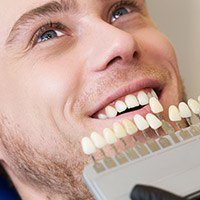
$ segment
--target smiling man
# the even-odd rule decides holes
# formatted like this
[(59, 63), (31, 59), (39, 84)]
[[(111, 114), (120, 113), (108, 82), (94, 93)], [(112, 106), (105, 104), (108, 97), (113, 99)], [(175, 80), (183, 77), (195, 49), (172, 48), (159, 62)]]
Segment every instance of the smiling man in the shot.
[[(1, 0), (0, 9), (1, 26), (0, 33), (0, 94), (1, 98), (0, 109), (0, 162), (11, 178), (22, 199), (27, 200), (62, 199), (90, 199), (91, 197), (82, 180), (82, 172), (84, 165), (88, 162), (88, 158), (83, 156), (80, 143), (81, 139), (92, 131), (101, 131), (106, 127), (112, 127), (113, 123), (125, 118), (132, 119), (136, 112), (145, 115), (148, 109), (144, 105), (134, 111), (116, 115), (116, 110), (113, 106), (118, 99), (125, 101), (125, 97), (130, 94), (135, 96), (142, 91), (146, 93), (153, 89), (157, 94), (165, 109), (172, 104), (177, 104), (183, 97), (183, 89), (173, 48), (165, 36), (158, 31), (149, 17), (144, 0), (63, 0), (59, 1), (39, 0)], [(113, 109), (109, 109), (111, 105)]]

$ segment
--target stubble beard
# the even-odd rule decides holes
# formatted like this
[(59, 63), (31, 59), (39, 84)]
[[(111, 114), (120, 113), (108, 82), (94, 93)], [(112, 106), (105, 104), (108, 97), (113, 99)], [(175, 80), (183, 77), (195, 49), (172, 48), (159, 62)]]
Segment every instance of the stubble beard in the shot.
[(60, 198), (56, 199), (67, 199), (72, 200), (83, 199), (88, 200), (93, 199), (92, 195), (87, 188), (83, 180), (82, 176), (82, 172), (84, 167), (88, 162), (88, 158), (83, 155), (81, 148), (80, 142), (69, 138), (66, 142), (66, 149), (62, 149), (66, 152), (66, 157), (62, 158), (58, 153), (54, 155), (49, 155), (48, 153), (42, 152), (30, 145), (30, 141), (24, 140), (23, 135), (21, 130), (6, 125), (10, 124), (5, 117), (1, 119), (1, 134), (3, 145), (6, 150), (6, 154), (9, 159), (9, 167), (18, 179), (28, 186), (33, 188), (41, 193), (48, 194), (46, 199), (55, 199), (56, 196)]

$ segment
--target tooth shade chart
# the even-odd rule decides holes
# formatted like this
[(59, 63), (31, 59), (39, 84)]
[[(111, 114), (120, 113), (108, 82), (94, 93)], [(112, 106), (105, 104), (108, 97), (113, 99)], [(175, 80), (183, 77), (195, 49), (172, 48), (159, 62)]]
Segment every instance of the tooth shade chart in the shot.
[[(84, 137), (81, 142), (82, 147), (83, 151), (86, 155), (91, 155), (95, 153), (96, 152), (96, 148), (101, 149), (108, 144), (112, 145), (116, 143), (118, 139), (122, 139), (128, 135), (133, 135), (139, 131), (137, 130), (143, 131), (149, 128), (150, 127), (156, 131), (156, 130), (162, 126), (162, 122), (153, 114), (152, 113), (148, 113), (145, 118), (143, 116), (139, 115), (138, 114), (134, 116), (133, 121), (127, 120), (129, 119), (124, 119), (121, 123), (117, 122), (116, 121), (113, 125), (113, 129), (105, 128), (103, 131), (103, 136), (97, 132), (93, 132), (91, 135), (91, 139), (88, 137)], [(192, 116), (191, 109), (194, 114), (200, 113), (200, 105), (197, 101), (193, 99), (189, 99), (188, 101), (188, 105), (184, 102), (180, 102), (178, 106), (172, 105), (170, 106), (168, 111), (169, 117), (169, 119), (173, 122), (177, 122), (181, 121), (182, 118), (187, 118)], [(158, 107), (160, 107), (159, 103), (155, 105), (159, 105)], [(154, 100), (155, 102), (155, 98), (153, 96)]]
[(154, 90), (152, 88), (151, 93), (147, 92), (147, 94), (143, 91), (138, 92), (137, 97), (135, 95), (131, 94), (125, 96), (124, 101), (122, 100), (117, 100), (113, 106), (109, 105), (105, 107), (105, 114), (103, 113), (99, 113), (97, 116), (98, 119), (104, 120), (108, 118), (112, 118), (116, 117), (118, 113), (121, 113), (127, 110), (128, 109), (135, 108), (139, 106), (144, 106), (148, 104), (149, 102), (149, 98), (152, 98), (148, 96), (148, 93), (152, 95), (150, 96), (156, 96), (153, 98), (158, 98)]

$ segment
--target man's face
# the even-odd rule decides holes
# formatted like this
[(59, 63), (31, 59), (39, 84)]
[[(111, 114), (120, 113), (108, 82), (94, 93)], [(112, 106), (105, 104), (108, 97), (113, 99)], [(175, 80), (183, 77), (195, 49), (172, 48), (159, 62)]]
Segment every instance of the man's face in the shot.
[[(1, 25), (0, 34), (0, 78), (1, 82), (0, 89), (1, 102), (0, 109), (2, 127), (1, 136), (4, 148), (1, 149), (8, 171), (13, 172), (20, 180), (27, 181), (31, 184), (45, 189), (50, 186), (56, 192), (67, 193), (68, 197), (72, 194), (83, 199), (85, 190), (83, 185), (79, 183), (82, 169), (87, 160), (81, 152), (80, 140), (94, 131), (101, 133), (104, 128), (111, 128), (114, 122), (120, 121), (124, 118), (132, 119), (136, 112), (145, 115), (148, 109), (143, 108), (136, 111), (127, 113), (108, 119), (98, 119), (98, 113), (105, 114), (105, 107), (113, 104), (118, 99), (122, 99), (129, 94), (137, 95), (138, 91), (153, 89), (158, 93), (159, 98), (165, 109), (172, 104), (176, 104), (181, 100), (183, 92), (174, 51), (168, 40), (156, 29), (147, 13), (144, 1), (140, 0), (135, 1), (131, 0), (124, 1), (112, 0), (107, 1), (101, 0), (77, 0), (77, 2), (64, 0), (58, 3), (47, 0), (14, 0), (2, 0), (0, 10)], [(80, 189), (84, 193), (76, 192)]]

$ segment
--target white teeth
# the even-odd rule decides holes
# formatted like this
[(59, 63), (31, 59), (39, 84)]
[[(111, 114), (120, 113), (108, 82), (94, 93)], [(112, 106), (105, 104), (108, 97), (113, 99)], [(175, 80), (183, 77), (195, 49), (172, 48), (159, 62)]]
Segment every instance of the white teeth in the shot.
[(117, 142), (117, 139), (114, 133), (111, 129), (107, 128), (106, 127), (103, 131), (103, 134), (105, 139), (108, 144), (113, 144)]
[(105, 112), (108, 118), (112, 118), (116, 116), (117, 116), (117, 110), (111, 106), (107, 106), (105, 109)]
[(177, 121), (181, 121), (181, 117), (180, 113), (178, 109), (175, 105), (171, 105), (169, 108), (169, 119), (172, 121), (176, 122)]
[(150, 97), (149, 104), (152, 112), (157, 114), (158, 113), (162, 112), (163, 111), (163, 107), (160, 103), (157, 98), (153, 97), (151, 99)]
[(146, 119), (149, 124), (151, 128), (155, 130), (161, 127), (162, 126), (162, 122), (154, 115), (150, 113), (146, 115)]
[(132, 108), (139, 106), (139, 103), (137, 99), (134, 95), (127, 95), (125, 98), (125, 102), (127, 106), (129, 109)]
[(180, 114), (182, 118), (188, 118), (192, 116), (192, 114), (188, 106), (185, 102), (181, 102), (180, 104), (179, 102), (179, 108)]
[(137, 98), (133, 95), (132, 94), (125, 96), (125, 97), (124, 101), (120, 100), (116, 101), (115, 103), (115, 107), (111, 106), (109, 106), (105, 107), (105, 114), (101, 113), (98, 114), (98, 119), (102, 119), (104, 120), (108, 118), (113, 118), (117, 116), (117, 114), (126, 111), (128, 107), (128, 109), (138, 107), (140, 105), (147, 105), (149, 103), (149, 99), (148, 95), (152, 96), (153, 95), (149, 92), (147, 96), (147, 94), (143, 91), (139, 91), (141, 92), (138, 92)]
[(101, 135), (96, 132), (94, 132), (91, 134), (91, 138), (95, 146), (100, 149), (104, 147), (106, 145), (106, 141), (105, 140)]
[(154, 97), (158, 99), (158, 97), (155, 91), (152, 89), (151, 93), (153, 97)]
[(200, 104), (195, 100), (191, 98), (191, 99), (188, 100), (188, 104), (193, 113), (198, 114), (200, 114)]
[(145, 129), (149, 128), (149, 123), (148, 125), (147, 121), (144, 119), (145, 118), (140, 115), (136, 114), (133, 119), (137, 127), (140, 131), (144, 131)]
[(116, 137), (120, 139), (121, 138), (125, 137), (126, 136), (126, 132), (122, 125), (119, 123), (117, 122), (113, 124), (113, 129)]
[(122, 101), (117, 101), (115, 104), (115, 109), (120, 113), (126, 110), (127, 108), (126, 104)]
[(86, 137), (84, 137), (81, 142), (82, 148), (84, 153), (88, 155), (94, 154), (96, 150), (96, 149), (90, 138)]
[(147, 95), (144, 91), (140, 91), (137, 96), (139, 103), (139, 104), (143, 106), (143, 105), (147, 105), (149, 100), (148, 96)]
[(135, 126), (133, 122), (127, 119), (124, 119), (122, 122), (123, 125), (126, 131), (129, 135), (132, 135), (138, 131), (137, 127)]
[(103, 120), (107, 119), (107, 116), (104, 114), (98, 114), (98, 119), (102, 119)]

